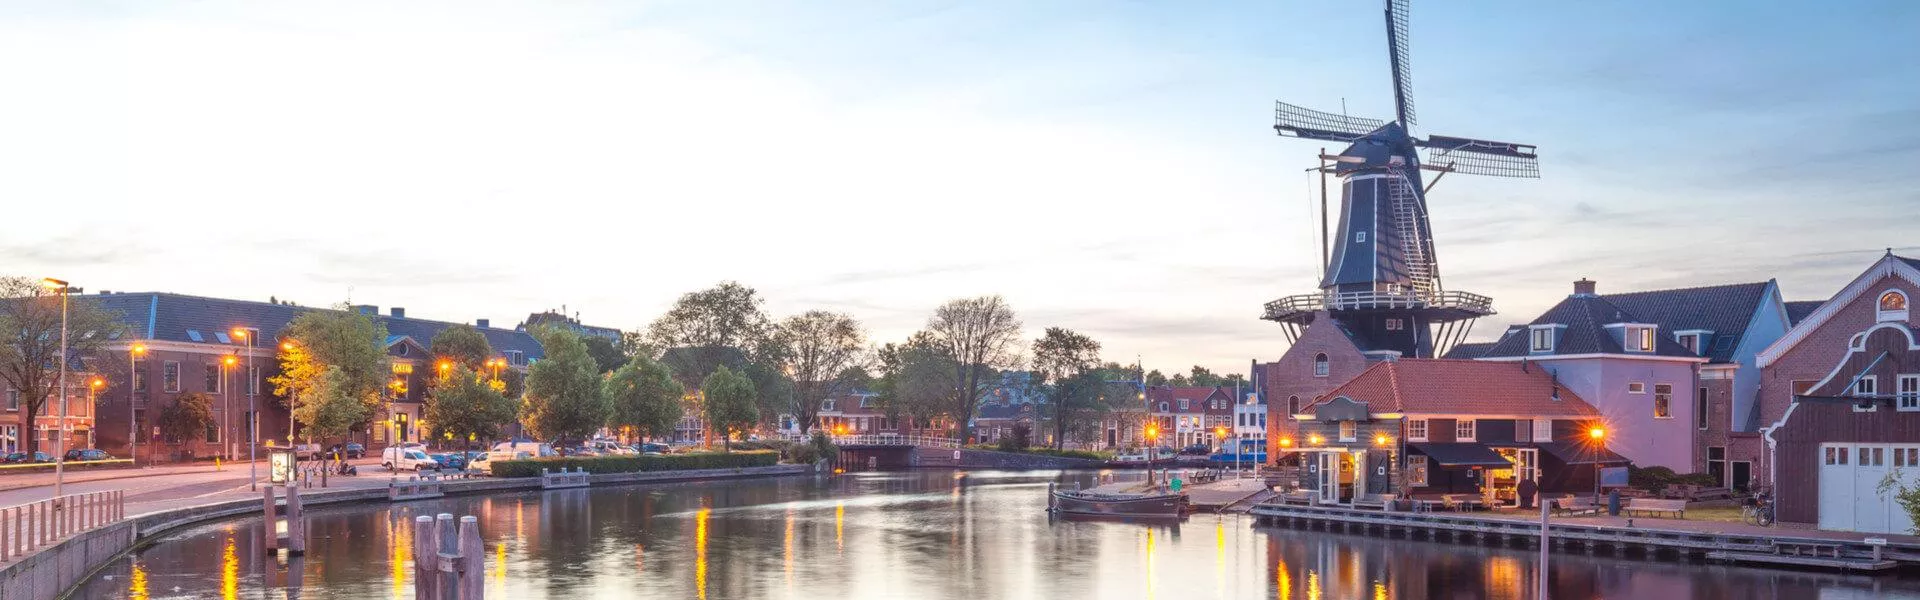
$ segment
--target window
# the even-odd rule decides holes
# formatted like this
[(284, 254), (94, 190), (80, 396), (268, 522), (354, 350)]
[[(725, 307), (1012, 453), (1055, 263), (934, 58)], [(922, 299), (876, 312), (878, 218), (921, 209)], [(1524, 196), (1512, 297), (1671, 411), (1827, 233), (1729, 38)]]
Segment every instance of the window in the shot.
[(1339, 424), (1339, 440), (1345, 442), (1357, 441), (1357, 422), (1353, 421), (1341, 421)]
[(873, 401), (871, 396), (860, 396), (859, 408), (871, 408)]
[(1408, 466), (1408, 477), (1410, 486), (1424, 486), (1428, 485), (1428, 462), (1423, 458), (1414, 461), (1414, 462)]
[(1169, 404), (1163, 401), (1159, 405), (1159, 412), (1169, 412)]
[(1637, 394), (1641, 394), (1645, 393), (1645, 384), (1642, 382), (1628, 382), (1628, 393)]
[(1475, 441), (1476, 421), (1472, 419), (1461, 419), (1456, 422), (1456, 435), (1457, 441)]
[(232, 343), (231, 339), (226, 332), (216, 332), (215, 336), (218, 341), (223, 344), (228, 344)]
[(1530, 421), (1517, 421), (1513, 421), (1514, 429), (1513, 441), (1521, 443), (1529, 443), (1533, 441), (1531, 435), (1533, 431)]
[(1896, 290), (1888, 290), (1880, 296), (1878, 302), (1877, 321), (1905, 321), (1908, 317), (1908, 299), (1903, 292)]
[(143, 368), (135, 368), (132, 374), (132, 386), (135, 391), (142, 394), (147, 393), (147, 371)]
[(1710, 417), (1709, 391), (1707, 387), (1701, 387), (1697, 389), (1696, 410), (1696, 414), (1697, 428), (1701, 430), (1709, 429)]
[(208, 443), (215, 443), (219, 442), (218, 437), (219, 430), (215, 422), (208, 422), (205, 426), (205, 441)]
[(1715, 351), (1726, 351), (1732, 349), (1735, 339), (1733, 335), (1722, 335), (1717, 337), (1715, 344)]
[(20, 390), (9, 389), (7, 395), (7, 410), (11, 411), (15, 411), (19, 410), (21, 402), (21, 394)]
[(1299, 412), (1300, 409), (1298, 396), (1290, 396), (1287, 401), (1287, 419), (1296, 419), (1295, 415)]
[(1535, 419), (1532, 421), (1533, 429), (1533, 442), (1549, 442), (1552, 438), (1552, 431), (1553, 419)]
[(1178, 405), (1180, 410), (1185, 411), (1189, 409), (1189, 400), (1185, 399), (1178, 399)]
[(1864, 376), (1855, 382), (1852, 396), (1873, 396), (1877, 395), (1877, 376)]
[(1661, 419), (1672, 418), (1671, 412), (1672, 386), (1669, 384), (1656, 384), (1654, 387), (1654, 417)]
[(172, 361), (166, 361), (163, 365), (163, 391), (168, 392), (177, 392), (181, 391), (180, 380), (180, 366), (178, 362)]
[(1677, 341), (1685, 348), (1696, 355), (1701, 354), (1700, 341), (1700, 334), (1688, 334), (1676, 336)]
[(1365, 243), (1367, 236), (1367, 232), (1363, 231), (1359, 231), (1355, 233), (1355, 243)]
[(186, 333), (191, 341), (196, 342), (204, 342), (204, 339), (200, 332), (196, 330), (188, 330)]
[(1385, 329), (1389, 331), (1398, 331), (1404, 329), (1404, 324), (1402, 319), (1398, 318), (1390, 318), (1385, 320)]
[(1326, 354), (1322, 353), (1316, 355), (1314, 362), (1314, 377), (1327, 377), (1329, 374), (1329, 360)]
[(1555, 328), (1549, 327), (1535, 327), (1530, 330), (1531, 340), (1530, 350), (1533, 352), (1550, 352), (1554, 350), (1556, 333)]
[(1633, 352), (1651, 352), (1655, 347), (1655, 328), (1651, 326), (1629, 326), (1625, 328), (1624, 346), (1626, 351)]
[(1903, 374), (1898, 376), (1896, 392), (1898, 410), (1905, 411), (1920, 410), (1920, 374)]
[(208, 364), (204, 366), (205, 374), (205, 391), (212, 393), (217, 393), (221, 391), (221, 367), (217, 364)]
[(509, 364), (519, 366), (526, 364), (526, 357), (522, 351), (514, 350), (509, 350), (504, 353)]
[(1425, 441), (1428, 437), (1428, 421), (1425, 419), (1409, 419), (1407, 427), (1407, 439), (1414, 441)]
[(822, 401), (821, 408), (822, 411), (834, 411), (836, 403), (833, 398), (828, 398)]

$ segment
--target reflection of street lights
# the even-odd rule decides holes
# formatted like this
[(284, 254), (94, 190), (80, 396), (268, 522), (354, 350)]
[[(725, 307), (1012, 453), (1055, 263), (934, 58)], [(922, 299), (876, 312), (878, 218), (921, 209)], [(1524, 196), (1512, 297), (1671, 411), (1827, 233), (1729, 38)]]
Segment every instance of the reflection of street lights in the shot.
[[(59, 498), (62, 494), (63, 473), (64, 469), (65, 435), (64, 427), (67, 419), (68, 405), (66, 378), (68, 367), (68, 302), (72, 289), (68, 282), (46, 277), (42, 282), (43, 286), (57, 291), (61, 296), (61, 335), (58, 384), (61, 392), (61, 414), (56, 430), (56, 475), (54, 489), (54, 498)], [(25, 427), (30, 429), (33, 423), (25, 423)]]
[(138, 341), (129, 346), (129, 435), (128, 439), (129, 447), (129, 459), (137, 466), (137, 434), (139, 426), (136, 417), (135, 404), (137, 400), (137, 396), (141, 391), (139, 387), (131, 384), (138, 379), (136, 375), (138, 358), (146, 352), (146, 346)]

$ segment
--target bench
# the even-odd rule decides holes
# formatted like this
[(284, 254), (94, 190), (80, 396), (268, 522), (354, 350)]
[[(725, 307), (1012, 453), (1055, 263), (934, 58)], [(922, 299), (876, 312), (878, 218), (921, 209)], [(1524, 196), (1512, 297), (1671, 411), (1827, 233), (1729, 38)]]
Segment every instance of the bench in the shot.
[(1456, 511), (1463, 510), (1474, 510), (1484, 508), (1486, 503), (1477, 495), (1465, 494), (1449, 494), (1441, 496), (1442, 506), (1447, 509)]
[(1668, 499), (1631, 498), (1623, 508), (1630, 516), (1638, 513), (1670, 513), (1683, 520), (1687, 502), (1686, 500)]
[(1313, 491), (1301, 489), (1284, 492), (1279, 495), (1278, 499), (1281, 504), (1292, 504), (1309, 505), (1313, 504)]
[(1351, 504), (1353, 508), (1370, 508), (1380, 510), (1386, 510), (1389, 505), (1393, 500), (1392, 497), (1386, 494), (1366, 494), (1357, 497), (1352, 500)]
[(1595, 514), (1601, 513), (1601, 506), (1591, 498), (1578, 498), (1570, 496), (1559, 498), (1551, 499), (1551, 508), (1555, 515)]

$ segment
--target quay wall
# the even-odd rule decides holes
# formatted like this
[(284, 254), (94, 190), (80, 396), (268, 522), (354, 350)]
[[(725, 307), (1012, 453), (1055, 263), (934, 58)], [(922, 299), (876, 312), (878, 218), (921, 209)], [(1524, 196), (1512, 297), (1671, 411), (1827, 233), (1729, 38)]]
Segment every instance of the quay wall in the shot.
[(922, 468), (994, 469), (1024, 470), (1101, 468), (1105, 461), (1034, 454), (1001, 452), (975, 449), (950, 449), (923, 447), (915, 447), (913, 465)]

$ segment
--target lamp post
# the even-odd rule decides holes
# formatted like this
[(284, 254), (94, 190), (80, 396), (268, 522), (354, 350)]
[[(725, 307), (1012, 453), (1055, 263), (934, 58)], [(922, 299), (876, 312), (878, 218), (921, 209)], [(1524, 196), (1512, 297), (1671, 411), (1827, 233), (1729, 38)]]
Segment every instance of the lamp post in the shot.
[(97, 447), (97, 392), (106, 385), (104, 379), (96, 376), (88, 381), (88, 399), (89, 409), (87, 413), (87, 418), (91, 419), (89, 430), (89, 440), (88, 447)]
[(1159, 430), (1157, 422), (1151, 421), (1152, 417), (1148, 416), (1150, 420), (1146, 426), (1144, 433), (1145, 437), (1148, 442), (1147, 453), (1147, 483), (1150, 489), (1154, 483), (1154, 475), (1153, 471), (1155, 455), (1157, 451), (1156, 441), (1159, 434)]
[(247, 360), (245, 373), (246, 385), (245, 391), (248, 403), (247, 422), (247, 439), (249, 443), (249, 491), (257, 491), (257, 456), (258, 436), (256, 422), (257, 418), (256, 383), (254, 368), (252, 364), (257, 329), (236, 327), (232, 331), (233, 335), (247, 341)]
[(129, 346), (129, 434), (128, 440), (130, 461), (137, 467), (137, 434), (139, 426), (136, 417), (136, 411), (135, 406), (141, 386), (132, 385), (137, 379), (137, 359), (146, 352), (146, 347), (143, 343), (135, 342)]
[(1604, 428), (1597, 426), (1589, 428), (1590, 451), (1592, 452), (1595, 478), (1594, 487), (1594, 504), (1598, 505), (1600, 492), (1600, 463), (1598, 453), (1606, 433)]
[[(288, 419), (289, 423), (288, 446), (293, 448), (294, 444), (296, 421), (293, 416), (294, 409), (297, 404), (297, 390), (288, 385), (289, 392), (288, 407)], [(291, 339), (286, 339), (281, 342), (280, 346), (281, 352), (290, 352), (294, 350), (297, 345), (295, 341)], [(296, 450), (296, 458), (298, 454)]]
[(220, 441), (224, 460), (230, 462), (234, 456), (231, 439), (231, 388), (227, 371), (238, 362), (236, 356), (228, 355), (221, 360), (220, 367), (220, 388), (222, 393), (223, 405)]
[[(60, 416), (56, 429), (56, 476), (54, 484), (54, 498), (59, 499), (63, 494), (64, 458), (65, 450), (64, 429), (68, 411), (68, 391), (66, 386), (68, 342), (68, 299), (73, 290), (67, 281), (50, 278), (44, 278), (41, 285), (56, 290), (61, 296), (61, 340), (58, 360), (59, 364), (58, 384), (60, 388)], [(32, 424), (24, 424), (30, 429)]]

